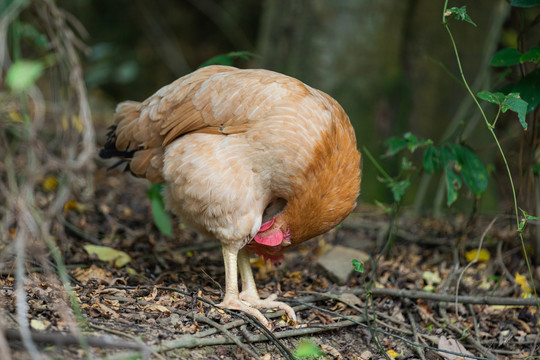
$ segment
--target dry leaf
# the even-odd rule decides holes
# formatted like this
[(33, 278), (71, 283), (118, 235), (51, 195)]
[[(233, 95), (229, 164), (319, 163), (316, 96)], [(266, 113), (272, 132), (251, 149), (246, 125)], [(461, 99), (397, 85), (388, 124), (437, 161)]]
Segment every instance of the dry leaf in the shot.
[(104, 269), (98, 267), (92, 264), (91, 267), (86, 269), (82, 268), (77, 268), (72, 271), (72, 275), (73, 275), (75, 279), (84, 284), (88, 283), (91, 279), (101, 282), (109, 284), (113, 277), (111, 273)]
[[(466, 350), (464, 346), (458, 341), (454, 339), (447, 340), (446, 337), (442, 336), (439, 341), (438, 346), (439, 349), (445, 350), (472, 356), (472, 354)], [(448, 360), (463, 359), (463, 357), (456, 355), (451, 354), (442, 352), (437, 352), (442, 356)]]
[(358, 306), (361, 305), (362, 305), (362, 301), (355, 295), (351, 293), (344, 293), (340, 295), (340, 299), (349, 304)]

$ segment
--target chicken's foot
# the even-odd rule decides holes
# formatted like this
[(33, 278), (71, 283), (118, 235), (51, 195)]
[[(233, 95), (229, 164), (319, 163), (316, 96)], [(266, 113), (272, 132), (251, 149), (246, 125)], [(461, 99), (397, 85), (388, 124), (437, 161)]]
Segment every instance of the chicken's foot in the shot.
[[(227, 246), (223, 246), (223, 250), (226, 278), (226, 282), (225, 295), (223, 301), (216, 306), (228, 309), (242, 311), (252, 316), (262, 323), (266, 328), (272, 329), (267, 319), (258, 309), (266, 309), (277, 308), (285, 311), (291, 320), (296, 321), (296, 316), (294, 310), (288, 305), (282, 302), (275, 301), (277, 295), (273, 294), (266, 299), (260, 299), (256, 287), (247, 252), (245, 249), (237, 250)], [(240, 270), (243, 291), (239, 294), (238, 285), (238, 270)]]
[(223, 301), (217, 305), (218, 307), (241, 311), (246, 313), (252, 316), (262, 323), (266, 328), (271, 329), (269, 322), (261, 312), (246, 302), (241, 300), (238, 289), (238, 250), (223, 245), (223, 253), (225, 269), (226, 282), (225, 295)]
[(247, 251), (244, 249), (240, 249), (238, 256), (238, 265), (242, 281), (242, 291), (239, 295), (239, 298), (257, 309), (268, 309), (277, 308), (284, 311), (290, 319), (296, 322), (296, 316), (294, 310), (288, 305), (282, 302), (276, 301), (277, 295), (273, 294), (264, 300), (260, 298), (257, 290)]

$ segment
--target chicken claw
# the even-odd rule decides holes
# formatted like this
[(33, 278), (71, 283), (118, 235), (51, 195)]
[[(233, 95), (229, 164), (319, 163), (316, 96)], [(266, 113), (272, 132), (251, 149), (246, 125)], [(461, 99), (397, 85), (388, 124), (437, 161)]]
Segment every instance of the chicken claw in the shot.
[(266, 317), (258, 310), (254, 307), (238, 298), (225, 298), (221, 303), (217, 304), (218, 307), (232, 310), (236, 310), (241, 311), (247, 314), (252, 316), (260, 322), (264, 326), (271, 331), (271, 326)]
[(288, 305), (284, 303), (279, 301), (275, 301), (278, 295), (274, 294), (270, 295), (267, 299), (261, 299), (256, 292), (254, 293), (250, 291), (242, 291), (240, 294), (240, 299), (251, 305), (253, 308), (260, 309), (271, 309), (276, 308), (284, 311), (287, 315), (292, 321), (296, 322), (296, 315), (293, 309)]
[(249, 260), (249, 256), (245, 249), (240, 249), (238, 256), (238, 264), (239, 270), (242, 280), (242, 287), (243, 291), (239, 294), (239, 298), (249, 304), (254, 308), (259, 309), (268, 309), (277, 308), (284, 311), (292, 321), (296, 322), (296, 316), (294, 310), (288, 305), (282, 302), (276, 301), (277, 295), (273, 294), (265, 299), (261, 299), (258, 294), (251, 267)]

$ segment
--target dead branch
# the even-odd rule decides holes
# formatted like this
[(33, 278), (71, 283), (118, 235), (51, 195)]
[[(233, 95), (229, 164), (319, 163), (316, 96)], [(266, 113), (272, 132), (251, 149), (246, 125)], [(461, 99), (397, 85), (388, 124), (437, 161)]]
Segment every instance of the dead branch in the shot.
[[(140, 343), (115, 339), (109, 336), (89, 336), (87, 339), (89, 345), (94, 347), (107, 348), (120, 348), (137, 349), (144, 353), (149, 353), (150, 349), (145, 345)], [(80, 344), (78, 336), (57, 332), (41, 332), (31, 331), (30, 334), (33, 341), (38, 343), (47, 344), (53, 344), (59, 346), (78, 345)], [(5, 335), (8, 341), (25, 341), (19, 330), (11, 329), (5, 329)]]

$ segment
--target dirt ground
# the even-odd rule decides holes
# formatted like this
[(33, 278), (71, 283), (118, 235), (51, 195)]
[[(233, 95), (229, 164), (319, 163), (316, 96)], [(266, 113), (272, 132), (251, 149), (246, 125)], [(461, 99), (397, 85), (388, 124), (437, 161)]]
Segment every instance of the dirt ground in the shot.
[[(497, 220), (483, 239), (481, 260), (466, 269), (468, 251), (476, 249), (491, 219), (469, 219), (458, 214), (442, 219), (399, 217), (396, 240), (388, 255), (380, 259), (374, 271), (373, 264), (386, 242), (390, 218), (376, 208), (361, 205), (338, 229), (306, 243), (287, 255), (281, 266), (272, 267), (255, 258), (253, 262), (262, 298), (275, 293), (297, 309), (298, 321), (295, 325), (280, 313), (270, 313), (273, 332), (264, 331), (256, 321), (233, 311), (225, 312), (215, 307), (223, 295), (224, 273), (219, 243), (203, 238), (175, 221), (174, 237), (163, 236), (153, 224), (149, 201), (146, 196), (147, 184), (117, 170), (108, 172), (102, 167), (95, 174), (95, 197), (85, 201), (75, 199), (66, 206), (54, 229), (58, 236), (55, 240), (61, 251), (79, 315), (68, 310), (70, 299), (56, 274), (58, 269), (51, 254), (29, 249), (28, 256), (35, 262), (27, 267), (26, 290), (29, 318), (37, 351), (49, 359), (103, 358), (214, 359), (287, 359), (318, 356), (322, 359), (379, 359), (385, 357), (403, 359), (455, 359), (458, 355), (435, 351), (441, 349), (475, 358), (532, 358), (538, 355), (538, 309), (531, 300), (532, 290), (521, 247), (508, 219)], [(2, 326), (14, 360), (31, 358), (17, 330), (17, 305), (14, 284), (14, 260), (6, 257), (3, 261), (0, 288), (3, 313)], [(339, 285), (317, 265), (317, 259), (336, 244), (363, 251), (373, 258), (364, 264), (364, 273), (353, 271), (347, 282)], [(129, 260), (124, 266), (89, 255), (84, 247), (91, 244), (104, 246), (127, 253)], [(52, 201), (53, 193), (43, 192), (39, 201)], [(82, 344), (74, 329), (84, 336)], [(456, 288), (461, 298), (455, 302)]]

